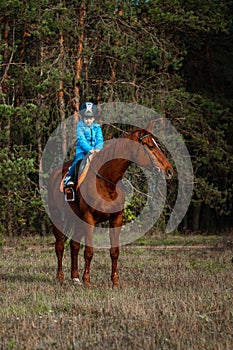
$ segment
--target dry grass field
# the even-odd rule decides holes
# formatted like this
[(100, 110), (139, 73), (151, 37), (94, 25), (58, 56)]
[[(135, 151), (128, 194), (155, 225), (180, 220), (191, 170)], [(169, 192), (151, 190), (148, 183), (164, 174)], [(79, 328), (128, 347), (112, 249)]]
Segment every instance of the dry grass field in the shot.
[[(50, 349), (141, 349), (228, 350), (233, 349), (233, 299), (232, 242), (226, 238), (227, 243), (218, 243), (219, 238), (209, 239), (203, 243), (195, 237), (189, 239), (194, 246), (187, 246), (187, 238), (174, 243), (180, 246), (169, 246), (163, 241), (163, 247), (158, 245), (130, 246), (121, 248), (119, 264), (120, 276), (120, 288), (112, 290), (110, 286), (110, 259), (108, 250), (95, 250), (92, 267), (92, 288), (74, 287), (69, 277), (69, 246), (66, 247), (64, 261), (65, 281), (62, 286), (55, 282), (56, 262), (52, 237), (43, 238), (35, 237), (1, 242), (0, 255), (0, 349), (31, 349), (35, 350)], [(79, 259), (80, 266), (83, 267), (83, 249)]]

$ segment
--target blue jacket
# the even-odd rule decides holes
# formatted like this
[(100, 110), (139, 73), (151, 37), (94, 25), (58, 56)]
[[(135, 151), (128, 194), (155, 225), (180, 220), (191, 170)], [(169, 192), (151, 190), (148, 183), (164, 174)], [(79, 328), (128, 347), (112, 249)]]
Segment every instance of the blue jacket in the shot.
[(90, 126), (89, 126), (82, 120), (81, 120), (77, 123), (76, 128), (76, 155), (75, 157), (76, 161), (83, 159), (88, 152), (93, 149), (99, 149), (99, 150), (103, 148), (104, 142), (102, 131), (102, 130), (99, 124), (95, 122)]

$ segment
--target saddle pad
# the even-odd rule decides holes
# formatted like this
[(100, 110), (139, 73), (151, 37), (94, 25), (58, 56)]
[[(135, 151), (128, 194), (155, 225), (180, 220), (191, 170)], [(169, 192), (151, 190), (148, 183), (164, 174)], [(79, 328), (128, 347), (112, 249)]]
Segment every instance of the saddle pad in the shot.
[[(86, 176), (90, 166), (90, 162), (91, 162), (95, 154), (95, 153), (88, 155), (88, 157), (85, 157), (80, 166), (80, 170), (81, 170), (79, 174), (78, 180), (76, 186), (76, 191), (80, 185), (81, 185), (84, 180)], [(66, 189), (64, 189), (64, 180), (68, 172), (68, 168), (67, 170), (63, 175), (60, 186), (60, 191), (62, 192), (66, 192)]]

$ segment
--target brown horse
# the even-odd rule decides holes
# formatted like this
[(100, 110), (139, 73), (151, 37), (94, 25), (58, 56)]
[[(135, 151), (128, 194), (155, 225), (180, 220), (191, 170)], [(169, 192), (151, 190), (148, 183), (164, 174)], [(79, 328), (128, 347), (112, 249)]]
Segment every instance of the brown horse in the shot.
[(55, 249), (58, 262), (57, 277), (60, 282), (65, 278), (62, 269), (62, 261), (64, 249), (64, 242), (66, 238), (61, 231), (70, 230), (72, 224), (74, 231), (70, 241), (71, 259), (71, 277), (75, 283), (80, 284), (78, 268), (78, 255), (80, 248), (80, 242), (83, 236), (85, 240), (84, 257), (85, 265), (82, 279), (85, 285), (90, 285), (90, 267), (93, 254), (93, 233), (95, 225), (108, 220), (110, 228), (109, 232), (110, 240), (110, 255), (112, 262), (112, 266), (111, 279), (114, 287), (118, 285), (118, 272), (117, 265), (119, 254), (119, 237), (122, 225), (125, 195), (121, 182), (123, 176), (129, 165), (133, 162), (152, 171), (162, 171), (167, 179), (172, 177), (173, 170), (171, 165), (156, 143), (152, 131), (154, 123), (150, 122), (145, 129), (138, 129), (131, 133), (121, 138), (116, 139), (109, 145), (104, 147), (92, 160), (91, 165), (84, 181), (76, 191), (76, 200), (72, 202), (65, 202), (64, 195), (59, 189), (61, 181), (61, 174), (67, 171), (70, 163), (67, 163), (60, 167), (56, 168), (50, 176), (48, 197), (50, 214), (53, 222), (53, 232), (56, 238)]

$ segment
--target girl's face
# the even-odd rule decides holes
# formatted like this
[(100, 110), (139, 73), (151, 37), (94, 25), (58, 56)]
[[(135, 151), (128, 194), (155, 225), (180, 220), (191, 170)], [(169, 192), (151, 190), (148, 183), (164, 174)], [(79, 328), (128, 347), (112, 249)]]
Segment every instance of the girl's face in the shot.
[(83, 119), (85, 123), (89, 126), (91, 126), (94, 121), (94, 117), (87, 117), (89, 118), (85, 118)]

